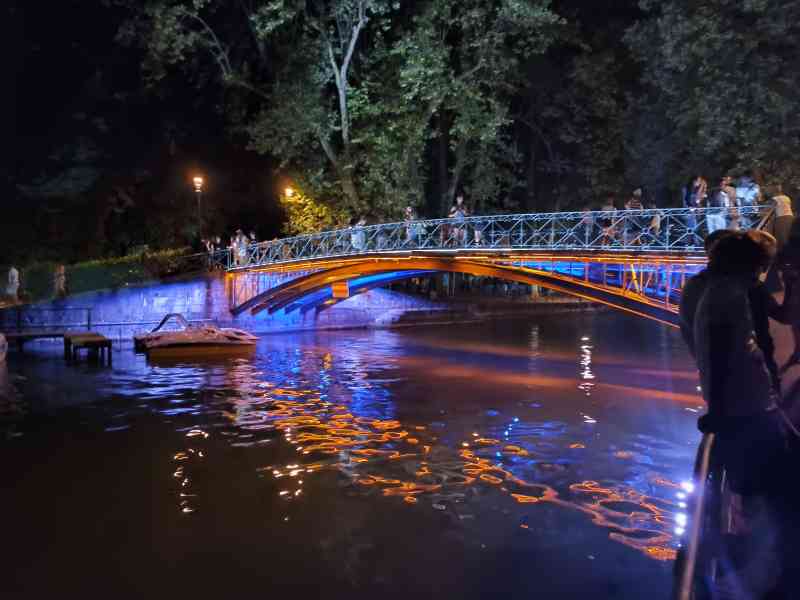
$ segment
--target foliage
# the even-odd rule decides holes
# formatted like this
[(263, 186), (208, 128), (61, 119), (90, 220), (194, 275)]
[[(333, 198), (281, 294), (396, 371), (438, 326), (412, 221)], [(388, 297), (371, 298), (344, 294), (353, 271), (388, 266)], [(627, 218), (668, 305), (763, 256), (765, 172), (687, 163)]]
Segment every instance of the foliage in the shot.
[(172, 1), (163, 0), (146, 4), (120, 29), (120, 39), (132, 43), (142, 42), (147, 49), (146, 70), (151, 81), (161, 80), (172, 66), (180, 65), (202, 84), (211, 74), (197, 60), (197, 56), (209, 56), (220, 81), (230, 89), (243, 91), (252, 96), (255, 117), (244, 110), (242, 127), (249, 132), (253, 149), (280, 156), (286, 164), (300, 164), (310, 173), (309, 180), (316, 184), (315, 193), (337, 190), (351, 211), (364, 209), (354, 178), (352, 120), (349, 110), (353, 73), (368, 47), (364, 40), (368, 33), (379, 37), (382, 16), (399, 7), (399, 3), (382, 0), (337, 0), (333, 2), (282, 0), (230, 3), (219, 0), (198, 0)]
[[(21, 298), (29, 298), (35, 300), (52, 297), (53, 291), (53, 278), (56, 264), (46, 262), (34, 264), (20, 270), (20, 284), (21, 282), (20, 295)], [(7, 280), (7, 273), (2, 280), (4, 285)]]
[[(188, 247), (151, 253), (146, 253), (118, 258), (93, 260), (66, 266), (67, 290), (69, 294), (112, 288), (139, 283), (183, 273), (188, 269), (195, 269), (200, 263), (186, 258), (190, 256)], [(48, 299), (53, 297), (54, 274), (57, 266), (56, 262), (41, 262), (29, 264), (20, 269), (21, 295), (25, 300), (34, 301)]]
[(333, 209), (330, 205), (315, 200), (294, 186), (291, 194), (282, 193), (279, 200), (286, 217), (282, 231), (287, 235), (297, 235), (330, 230), (347, 224), (347, 217), (345, 213)]
[(447, 126), (429, 132), (429, 136), (447, 135), (452, 158), (446, 194), (440, 200), (443, 213), (459, 188), (466, 188), (480, 207), (486, 208), (497, 203), (502, 191), (507, 191), (513, 186), (518, 155), (513, 151), (509, 129), (512, 122), (509, 107), (513, 96), (523, 82), (522, 61), (532, 54), (543, 52), (557, 35), (562, 21), (550, 8), (549, 0), (501, 0), (491, 3), (475, 0), (433, 0), (423, 4), (424, 8), (415, 19), (413, 30), (398, 42), (395, 51), (404, 58), (400, 73), (400, 86), (404, 93), (404, 102), (423, 107), (422, 121), (427, 127), (434, 115)]
[(578, 171), (584, 179), (586, 188), (579, 191), (579, 196), (585, 197), (619, 190), (622, 186), (621, 177), (621, 162), (625, 137), (623, 129), (624, 102), (618, 81), (621, 60), (613, 50), (592, 49), (574, 58), (566, 90), (558, 98), (564, 119), (569, 125), (560, 129), (562, 140), (575, 146), (574, 161)]
[[(452, 156), (446, 204), (463, 184), (488, 203), (507, 191), (518, 170), (510, 131), (509, 102), (522, 75), (521, 61), (530, 54), (544, 51), (555, 36), (561, 21), (550, 9), (549, 0), (430, 0), (402, 3), (395, 0), (280, 0), (241, 2), (234, 7), (220, 0), (157, 0), (138, 10), (120, 31), (120, 39), (141, 43), (149, 50), (145, 65), (151, 81), (161, 80), (174, 67), (180, 67), (202, 85), (210, 76), (209, 64), (229, 90), (244, 92), (249, 101), (239, 102), (228, 96), (231, 115), (249, 135), (252, 149), (280, 157), (283, 167), (302, 171), (311, 196), (327, 198), (347, 214), (371, 213), (375, 218), (398, 217), (406, 203), (419, 204), (425, 192), (428, 170), (425, 163), (428, 144), (439, 135), (447, 135)], [(465, 182), (465, 173), (476, 174)]]
[(667, 135), (672, 141), (671, 165), (673, 173), (686, 177), (695, 172), (755, 169), (763, 172), (767, 179), (775, 179), (798, 186), (800, 174), (796, 159), (800, 143), (800, 124), (791, 116), (797, 111), (800, 76), (796, 66), (800, 51), (800, 4), (791, 0), (746, 0), (739, 2), (722, 0), (641, 0), (640, 5), (648, 16), (629, 30), (627, 40), (642, 64), (644, 82), (650, 86), (670, 125)]

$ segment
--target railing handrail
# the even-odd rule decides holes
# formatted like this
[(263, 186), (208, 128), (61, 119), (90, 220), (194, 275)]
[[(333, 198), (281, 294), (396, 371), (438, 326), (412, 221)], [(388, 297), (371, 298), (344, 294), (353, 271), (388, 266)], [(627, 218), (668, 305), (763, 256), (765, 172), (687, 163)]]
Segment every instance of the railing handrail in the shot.
[(507, 213), (491, 215), (473, 215), (461, 217), (420, 218), (409, 221), (395, 221), (377, 224), (353, 225), (332, 229), (258, 242), (248, 246), (264, 246), (277, 243), (287, 243), (317, 237), (323, 237), (350, 232), (354, 230), (375, 231), (385, 228), (406, 227), (415, 224), (435, 225), (439, 224), (481, 222), (485, 221), (510, 220), (546, 221), (560, 218), (565, 220), (585, 217), (589, 215), (597, 215), (601, 217), (618, 216), (668, 216), (718, 214), (722, 211), (733, 213), (742, 210), (746, 213), (759, 213), (766, 210), (774, 210), (771, 206), (762, 204), (742, 207), (706, 207), (690, 208), (682, 207), (602, 210), (535, 213)]
[(707, 486), (711, 463), (711, 454), (715, 438), (714, 433), (705, 433), (698, 448), (693, 475), (694, 491), (691, 497), (691, 511), (688, 524), (685, 547), (680, 561), (676, 564), (675, 581), (673, 592), (673, 600), (692, 600), (695, 580), (695, 574), (701, 541), (701, 536), (705, 518)]
[(608, 249), (614, 251), (703, 253), (703, 233), (730, 226), (745, 228), (760, 227), (771, 218), (774, 209), (766, 204), (740, 207), (653, 208), (494, 215), (425, 219), (370, 225), (360, 225), (255, 243), (224, 249), (211, 260), (222, 262), (227, 254), (227, 268), (232, 269), (284, 264), (306, 260), (413, 250), (430, 251), (538, 249), (551, 251)]

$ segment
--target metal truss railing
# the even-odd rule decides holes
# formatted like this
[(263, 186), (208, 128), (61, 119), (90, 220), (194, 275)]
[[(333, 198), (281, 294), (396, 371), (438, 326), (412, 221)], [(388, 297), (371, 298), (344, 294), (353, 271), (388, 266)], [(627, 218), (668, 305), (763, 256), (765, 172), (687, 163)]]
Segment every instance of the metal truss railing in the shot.
[(237, 269), (290, 263), (295, 261), (357, 255), (382, 254), (401, 251), (422, 250), (473, 250), (477, 249), (571, 251), (666, 252), (683, 253), (702, 252), (704, 237), (716, 229), (744, 229), (762, 226), (772, 213), (766, 205), (736, 208), (672, 209), (656, 209), (477, 216), (458, 219), (435, 219), (355, 227), (287, 238), (250, 245), (243, 249), (227, 250), (227, 269)]
[(698, 259), (665, 261), (654, 255), (646, 255), (643, 259), (635, 260), (628, 255), (621, 256), (605, 254), (601, 254), (597, 260), (592, 261), (575, 258), (568, 260), (556, 257), (546, 260), (534, 260), (500, 261), (500, 264), (526, 268), (566, 278), (575, 282), (581, 282), (586, 286), (606, 290), (612, 290), (623, 297), (633, 298), (659, 306), (668, 311), (676, 312), (680, 301), (680, 294), (685, 282), (703, 268), (705, 261)]

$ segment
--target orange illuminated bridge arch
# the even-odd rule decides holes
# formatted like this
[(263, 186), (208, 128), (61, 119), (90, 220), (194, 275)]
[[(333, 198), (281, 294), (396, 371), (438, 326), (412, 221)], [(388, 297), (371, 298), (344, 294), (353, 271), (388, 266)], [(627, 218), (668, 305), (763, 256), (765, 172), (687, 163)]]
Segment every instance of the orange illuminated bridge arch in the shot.
[[(353, 257), (345, 259), (304, 261), (288, 268), (305, 273), (291, 280), (255, 295), (232, 309), (233, 314), (269, 312), (295, 307), (303, 298), (340, 287), (343, 282), (362, 282), (384, 274), (383, 283), (418, 276), (422, 273), (446, 272), (488, 277), (542, 287), (606, 305), (625, 312), (673, 326), (677, 325), (677, 305), (683, 284), (687, 278), (704, 266), (705, 258), (701, 256), (591, 253), (585, 255), (519, 252), (513, 254), (488, 256), (479, 254), (466, 255), (462, 252), (445, 256), (410, 253), (405, 256), (385, 256)], [(268, 268), (257, 271), (273, 271)], [(287, 265), (280, 270), (285, 273)]]

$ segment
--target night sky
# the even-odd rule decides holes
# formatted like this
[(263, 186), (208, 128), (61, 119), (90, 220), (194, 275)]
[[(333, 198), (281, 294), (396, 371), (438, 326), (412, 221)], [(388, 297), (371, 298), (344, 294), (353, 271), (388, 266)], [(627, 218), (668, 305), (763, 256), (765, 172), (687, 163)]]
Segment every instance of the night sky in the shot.
[(3, 6), (4, 43), (8, 46), (3, 54), (9, 62), (7, 71), (12, 73), (10, 93), (3, 95), (7, 154), (12, 165), (26, 173), (31, 167), (30, 162), (46, 157), (51, 146), (76, 135), (75, 115), (101, 116), (109, 121), (109, 126), (122, 132), (117, 150), (121, 155), (128, 155), (158, 138), (166, 120), (178, 119), (197, 140), (215, 139), (222, 134), (222, 119), (213, 108), (215, 98), (207, 93), (200, 95), (177, 79), (170, 82), (170, 88), (156, 93), (143, 90), (140, 74), (140, 53), (116, 44), (115, 37), (120, 18), (119, 12), (105, 6), (98, 0), (56, 0), (33, 2), (13, 0)]

